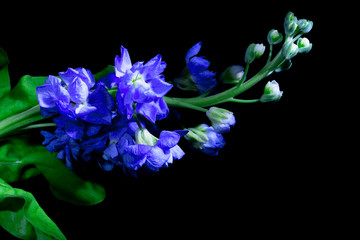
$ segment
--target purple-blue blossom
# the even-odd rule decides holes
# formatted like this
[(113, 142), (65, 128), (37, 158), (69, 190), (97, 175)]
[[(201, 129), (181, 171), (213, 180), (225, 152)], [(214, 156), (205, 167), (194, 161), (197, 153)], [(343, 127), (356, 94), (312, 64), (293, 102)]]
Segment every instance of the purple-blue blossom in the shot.
[(96, 124), (111, 124), (111, 111), (114, 105), (114, 102), (111, 96), (106, 89), (104, 84), (100, 83), (95, 85), (95, 81), (94, 77), (90, 71), (83, 68), (74, 69), (70, 68), (65, 72), (60, 72), (59, 75), (61, 78), (50, 75), (45, 81), (44, 85), (37, 87), (37, 94), (38, 100), (42, 113), (45, 117), (60, 114), (66, 118), (74, 120), (81, 119), (88, 122)]
[(141, 167), (144, 166), (153, 171), (158, 171), (159, 168), (166, 166), (170, 163), (173, 163), (173, 159), (181, 159), (185, 154), (181, 148), (177, 145), (181, 137), (188, 132), (186, 131), (162, 131), (158, 139), (150, 133), (147, 129), (142, 129), (138, 128), (135, 134), (135, 143), (130, 140), (123, 141), (124, 156), (124, 165), (131, 171), (135, 171)]
[(188, 134), (185, 135), (185, 139), (188, 140), (193, 148), (201, 151), (208, 155), (212, 156), (216, 156), (220, 150), (224, 147), (226, 143), (222, 135), (214, 130), (214, 128), (209, 126), (206, 124), (202, 124), (198, 126), (193, 128), (187, 129), (189, 130)]
[(208, 70), (210, 63), (205, 57), (196, 55), (200, 52), (200, 50), (203, 42), (199, 42), (189, 49), (185, 57), (186, 64), (187, 64), (185, 69), (180, 77), (175, 80), (176, 85), (180, 88), (184, 90), (190, 90), (197, 91), (201, 94), (211, 91), (217, 84), (217, 81), (215, 77), (217, 73), (211, 72), (213, 71)]
[(142, 62), (132, 63), (127, 49), (121, 46), (121, 57), (116, 56), (115, 61), (115, 77), (112, 77), (112, 81), (111, 85), (117, 84), (118, 90), (116, 98), (118, 106), (119, 113), (126, 115), (128, 119), (131, 119), (135, 111), (144, 116), (153, 123), (157, 120), (165, 118), (168, 114), (169, 110), (166, 103), (163, 99), (164, 95), (174, 86), (166, 82), (162, 73), (166, 67), (166, 63), (161, 60), (161, 55), (157, 55), (145, 64)]

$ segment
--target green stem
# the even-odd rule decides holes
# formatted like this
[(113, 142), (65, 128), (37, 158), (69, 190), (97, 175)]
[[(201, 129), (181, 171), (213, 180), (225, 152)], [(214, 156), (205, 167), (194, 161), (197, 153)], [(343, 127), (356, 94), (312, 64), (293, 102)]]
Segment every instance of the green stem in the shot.
[(229, 102), (240, 103), (255, 103), (260, 102), (260, 99), (247, 100), (239, 99), (235, 99), (233, 98), (229, 100)]
[(273, 44), (270, 44), (269, 54), (267, 63), (269, 63), (271, 60), (273, 49)]
[(5, 119), (4, 120), (0, 122), (0, 137), (2, 137), (15, 130), (26, 126), (37, 121), (44, 119), (40, 112), (40, 107), (41, 106), (37, 105), (27, 110), (15, 115)]
[(245, 80), (246, 77), (248, 73), (250, 64), (248, 62), (247, 65), (246, 65), (244, 73), (241, 79), (237, 85), (237, 86), (241, 86)]
[(170, 107), (188, 107), (189, 104), (193, 106), (206, 107), (215, 105), (226, 102), (231, 102), (233, 98), (244, 92), (253, 86), (266, 77), (276, 69), (285, 60), (280, 51), (277, 55), (272, 61), (268, 63), (255, 75), (250, 79), (241, 85), (238, 85), (223, 92), (210, 96), (202, 98), (196, 98), (198, 97), (190, 98), (182, 98), (164, 97), (164, 99)]
[[(165, 96), (163, 97), (167, 104), (170, 106), (185, 108), (187, 108), (203, 112), (207, 112), (208, 110), (202, 107), (195, 105), (190, 102), (181, 102), (185, 99), (187, 99), (188, 98), (180, 99), (181, 98), (165, 97)], [(195, 99), (203, 99), (205, 98), (201, 98), (195, 97)]]

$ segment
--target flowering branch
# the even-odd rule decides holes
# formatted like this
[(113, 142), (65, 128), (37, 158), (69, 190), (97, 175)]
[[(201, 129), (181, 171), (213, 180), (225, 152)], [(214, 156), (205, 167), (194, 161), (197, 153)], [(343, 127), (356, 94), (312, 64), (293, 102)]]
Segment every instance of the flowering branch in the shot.
[[(121, 55), (115, 57), (115, 62), (94, 75), (90, 70), (83, 68), (69, 68), (56, 76), (38, 77), (24, 76), (15, 87), (11, 90), (7, 66), (9, 62), (5, 51), (0, 48), (0, 180), (9, 182), (28, 178), (42, 173), (51, 184), (54, 195), (59, 199), (83, 205), (95, 204), (103, 200), (105, 196), (104, 189), (98, 184), (80, 179), (73, 170), (88, 163), (95, 163), (105, 172), (121, 167), (126, 175), (135, 176), (149, 172), (156, 172), (183, 157), (185, 153), (179, 145), (181, 137), (187, 140), (192, 148), (215, 157), (225, 145), (223, 134), (227, 134), (236, 122), (234, 114), (228, 110), (214, 106), (223, 103), (262, 103), (279, 101), (283, 94), (276, 80), (266, 83), (263, 95), (248, 101), (237, 97), (273, 73), (289, 69), (292, 65), (291, 59), (299, 53), (308, 53), (313, 46), (308, 39), (301, 37), (312, 29), (313, 22), (303, 19), (298, 20), (290, 11), (286, 16), (284, 23), (285, 37), (275, 29), (270, 30), (266, 38), (270, 46), (267, 61), (260, 71), (251, 77), (247, 76), (251, 65), (264, 55), (266, 48), (263, 44), (250, 43), (244, 55), (245, 68), (239, 65), (230, 66), (217, 78), (215, 73), (209, 69), (210, 61), (199, 55), (202, 45), (201, 41), (191, 47), (185, 56), (186, 66), (173, 83), (166, 82), (163, 73), (167, 65), (159, 54), (146, 62), (132, 62), (128, 50), (121, 45)], [(204, 112), (209, 124), (203, 123), (197, 126), (184, 126), (177, 114), (173, 114), (182, 129), (173, 131), (163, 130), (156, 123), (161, 120), (167, 119), (171, 108), (184, 108)], [(28, 141), (27, 130), (39, 128), (44, 138), (42, 145), (37, 144), (33, 145)], [(171, 97), (167, 95), (174, 86), (185, 91), (193, 91), (199, 95), (189, 98)], [(224, 84), (232, 85), (227, 90), (214, 93), (218, 86)], [(284, 40), (283, 45), (274, 58), (274, 45), (278, 44)], [(29, 171), (23, 169), (30, 165), (37, 166)], [(6, 228), (15, 235), (16, 229)], [(54, 127), (55, 131), (49, 132), (49, 127)], [(65, 177), (58, 181), (60, 174)], [(2, 196), (0, 190), (0, 210)]]

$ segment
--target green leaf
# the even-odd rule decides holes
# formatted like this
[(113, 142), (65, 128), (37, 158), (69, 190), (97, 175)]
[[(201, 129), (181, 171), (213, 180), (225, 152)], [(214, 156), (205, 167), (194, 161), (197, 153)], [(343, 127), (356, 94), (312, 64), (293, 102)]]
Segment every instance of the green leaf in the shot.
[(0, 177), (9, 183), (26, 179), (40, 173), (46, 178), (50, 185), (50, 189), (54, 195), (59, 199), (79, 205), (94, 205), (104, 200), (105, 196), (105, 190), (100, 184), (93, 182), (84, 180), (77, 176), (75, 172), (67, 168), (61, 160), (56, 159), (56, 154), (50, 154), (42, 145), (31, 144), (31, 138), (24, 136), (19, 136), (18, 138), (14, 137), (7, 140), (0, 148)]
[(57, 226), (46, 214), (40, 206), (32, 194), (21, 189), (13, 188), (0, 178), (0, 225), (11, 234), (21, 239), (29, 239), (46, 240), (44, 239), (66, 240), (66, 238)]
[(4, 49), (0, 48), (0, 99), (2, 98), (10, 92), (10, 80), (8, 71), (8, 67), (9, 61), (6, 53)]
[(0, 101), (0, 110), (1, 108), (0, 117), (0, 121), (11, 116), (29, 109), (39, 104), (38, 103), (36, 91), (36, 87), (43, 85), (47, 77), (33, 77), (28, 75), (24, 75), (20, 80), (16, 86), (11, 90), (11, 92)]

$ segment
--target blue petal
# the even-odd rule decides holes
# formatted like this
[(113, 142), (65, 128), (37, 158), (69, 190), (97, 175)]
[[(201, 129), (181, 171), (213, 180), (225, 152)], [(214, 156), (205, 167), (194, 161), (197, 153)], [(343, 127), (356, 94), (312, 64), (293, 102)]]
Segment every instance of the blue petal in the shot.
[(139, 113), (145, 117), (153, 123), (155, 123), (156, 119), (157, 112), (157, 108), (153, 102), (149, 103), (143, 103), (139, 104), (139, 102), (136, 106), (136, 109), (138, 113)]
[(204, 71), (200, 73), (192, 76), (195, 83), (200, 93), (201, 94), (202, 94), (211, 90), (217, 85), (217, 81), (215, 77), (216, 73), (214, 73), (210, 71)]
[(89, 107), (93, 107), (96, 110), (89, 113), (80, 117), (84, 120), (91, 123), (98, 124), (107, 124), (107, 125), (111, 124), (112, 118), (112, 116), (111, 111), (114, 106), (114, 101), (112, 97), (106, 89), (105, 86), (98, 84), (96, 87), (94, 92), (92, 92), (88, 99), (88, 103)]
[(169, 149), (175, 147), (178, 143), (180, 139), (180, 135), (178, 133), (169, 131), (162, 131), (160, 134), (159, 140), (157, 141), (156, 145), (163, 149)]
[(202, 57), (194, 57), (189, 61), (187, 66), (191, 75), (194, 75), (206, 70), (210, 65), (210, 62), (204, 58)]
[(153, 77), (157, 76), (160, 74), (164, 71), (166, 67), (166, 63), (162, 61), (161, 60), (161, 55), (159, 54), (147, 62), (144, 66), (145, 70), (144, 74)]
[(202, 44), (202, 42), (200, 42), (196, 44), (192, 47), (190, 49), (187, 53), (185, 57), (186, 64), (187, 63), (188, 63), (191, 57), (192, 57), (198, 54), (201, 48)]
[(151, 80), (150, 83), (152, 91), (155, 93), (156, 97), (162, 97), (166, 95), (166, 93), (170, 91), (170, 89), (174, 86), (171, 84), (166, 82), (160, 78), (155, 78)]
[(55, 140), (55, 137), (52, 133), (45, 131), (42, 130), (40, 133), (45, 137), (45, 140), (41, 143), (44, 145), (48, 145), (54, 138)]
[(126, 167), (131, 169), (136, 170), (143, 165), (146, 161), (147, 154), (149, 153), (152, 148), (151, 146), (145, 145), (131, 145), (126, 148), (126, 152), (124, 156), (123, 155), (123, 160)]
[(54, 97), (53, 88), (51, 85), (41, 85), (43, 86), (39, 86), (36, 88), (37, 96), (40, 107), (45, 108), (52, 108), (56, 106), (56, 102), (57, 100), (55, 95)]
[(151, 150), (147, 158), (146, 165), (149, 168), (154, 171), (156, 171), (160, 168), (166, 163), (167, 163), (170, 158), (172, 157), (169, 150), (165, 151), (159, 147), (158, 147), (155, 145)]
[(132, 65), (130, 57), (127, 49), (122, 46), (121, 47), (121, 57), (117, 56), (115, 58), (115, 71), (116, 77), (120, 77), (124, 76), (127, 70), (131, 69)]
[(158, 98), (158, 99), (154, 101), (154, 103), (157, 109), (156, 115), (156, 119), (159, 120), (163, 119), (167, 117), (169, 112), (169, 108), (168, 108), (167, 104), (163, 98)]
[(58, 73), (61, 78), (66, 84), (66, 85), (70, 85), (74, 79), (77, 75), (78, 73), (78, 71), (72, 68), (68, 68), (66, 72), (60, 72)]
[(185, 154), (185, 152), (177, 145), (175, 146), (174, 147), (170, 149), (170, 151), (174, 159), (181, 159)]
[(115, 143), (112, 144), (111, 144), (105, 149), (104, 154), (104, 155), (113, 159), (114, 158), (118, 156), (118, 151)]
[(93, 75), (90, 70), (83, 68), (77, 68), (76, 71), (78, 71), (77, 76), (81, 78), (81, 79), (88, 87), (90, 90), (95, 84), (95, 79)]
[(89, 94), (89, 89), (86, 83), (81, 80), (80, 78), (76, 77), (73, 81), (69, 86), (68, 90), (70, 95), (70, 98), (73, 102), (78, 103), (82, 103), (86, 101)]
[(68, 136), (74, 139), (79, 139), (83, 136), (84, 124), (82, 121), (74, 121), (68, 120), (65, 125), (65, 131)]
[(208, 138), (208, 140), (203, 146), (203, 152), (211, 156), (215, 156), (218, 155), (219, 150), (223, 148), (225, 145), (226, 144), (224, 139), (222, 135), (216, 132), (215, 131), (212, 127), (209, 127), (206, 134)]

